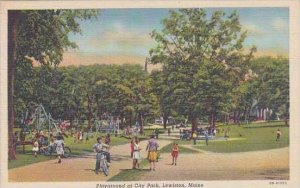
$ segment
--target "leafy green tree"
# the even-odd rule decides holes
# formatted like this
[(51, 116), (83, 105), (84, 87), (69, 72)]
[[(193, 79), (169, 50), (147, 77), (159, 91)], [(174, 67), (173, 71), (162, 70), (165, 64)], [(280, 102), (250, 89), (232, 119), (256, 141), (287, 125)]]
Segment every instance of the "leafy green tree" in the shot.
[(169, 74), (166, 73), (163, 73), (163, 71), (166, 71), (168, 70), (166, 69), (162, 69), (164, 70), (162, 71), (152, 71), (150, 76), (151, 78), (151, 82), (152, 92), (157, 96), (160, 106), (160, 111), (163, 118), (163, 121), (164, 129), (166, 129), (167, 119), (168, 121), (169, 116), (171, 116), (172, 112), (172, 106), (173, 102), (172, 99), (171, 90), (167, 83), (166, 78), (165, 76)]
[(15, 159), (15, 154), (13, 148), (13, 143), (14, 111), (15, 102), (14, 101), (15, 92), (14, 94), (15, 76), (17, 62), (24, 62), (29, 58), (33, 58), (38, 62), (42, 64), (51, 64), (56, 65), (61, 62), (64, 51), (69, 48), (75, 48), (76, 44), (70, 41), (68, 37), (69, 33), (78, 33), (81, 31), (78, 21), (81, 19), (89, 19), (97, 16), (98, 11), (90, 10), (28, 10), (24, 11), (14, 10), (9, 10), (8, 13), (8, 85), (8, 119), (9, 123), (8, 127), (9, 139), (9, 159), (11, 160)]
[(161, 32), (153, 31), (151, 36), (155, 39), (158, 44), (156, 48), (150, 50), (150, 59), (153, 64), (159, 63), (163, 64), (163, 68), (167, 74), (165, 80), (168, 84), (174, 105), (174, 109), (180, 114), (187, 116), (191, 122), (194, 130), (197, 125), (197, 118), (200, 116), (210, 116), (211, 125), (215, 127), (215, 120), (216, 116), (226, 110), (226, 106), (230, 105), (232, 96), (230, 96), (231, 90), (230, 75), (240, 67), (243, 67), (246, 62), (247, 57), (255, 51), (255, 48), (251, 49), (250, 54), (244, 56), (243, 49), (243, 42), (246, 36), (246, 32), (241, 32), (241, 27), (238, 14), (235, 12), (227, 16), (221, 11), (214, 11), (209, 19), (204, 9), (180, 9), (177, 11), (170, 11), (170, 16), (162, 21), (164, 27)]
[(280, 57), (276, 58), (266, 57), (262, 57), (256, 59), (252, 61), (251, 66), (252, 70), (257, 74), (257, 78), (255, 84), (256, 89), (257, 87), (255, 99), (257, 102), (256, 106), (259, 108), (265, 109), (267, 108), (272, 109), (274, 113), (278, 113), (281, 116), (288, 116), (289, 112), (289, 62), (287, 58)]

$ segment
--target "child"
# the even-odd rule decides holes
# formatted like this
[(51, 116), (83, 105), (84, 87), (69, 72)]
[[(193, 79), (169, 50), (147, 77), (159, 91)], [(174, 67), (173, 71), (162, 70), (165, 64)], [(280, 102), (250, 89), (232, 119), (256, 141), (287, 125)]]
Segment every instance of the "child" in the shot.
[(64, 141), (62, 136), (60, 134), (57, 138), (57, 141), (56, 139), (54, 143), (56, 146), (56, 150), (58, 157), (58, 163), (61, 163), (61, 158), (64, 154)]
[[(107, 134), (105, 138), (105, 144), (109, 146), (110, 146), (111, 142), (110, 134)], [(107, 151), (109, 151), (109, 147), (108, 146)]]
[(139, 144), (139, 142), (138, 138), (135, 138), (134, 148), (133, 153), (133, 169), (139, 168), (140, 152), (141, 149), (138, 144)]
[(33, 146), (32, 151), (34, 152), (34, 156), (37, 157), (37, 153), (39, 150), (39, 145), (37, 139), (34, 139), (33, 142)]
[(133, 158), (134, 145), (134, 141), (135, 140), (131, 139), (130, 147), (131, 151), (131, 158)]
[(175, 144), (174, 142), (172, 149), (172, 153), (171, 154), (173, 158), (172, 163), (173, 166), (175, 164), (176, 166), (177, 158), (179, 153), (179, 149), (178, 144)]
[(276, 133), (276, 141), (280, 141), (281, 133), (279, 128)]
[(83, 132), (80, 131), (79, 134), (79, 140), (81, 144), (83, 140)]
[(105, 144), (110, 145), (111, 141), (110, 134), (107, 134), (105, 138)]

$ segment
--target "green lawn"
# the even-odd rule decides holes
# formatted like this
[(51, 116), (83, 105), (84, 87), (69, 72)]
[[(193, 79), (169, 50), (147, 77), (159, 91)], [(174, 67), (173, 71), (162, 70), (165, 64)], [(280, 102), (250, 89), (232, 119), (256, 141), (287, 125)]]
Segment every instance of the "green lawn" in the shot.
[[(179, 143), (177, 142), (175, 143), (178, 143), (179, 148), (179, 152), (180, 154), (183, 153), (198, 153), (198, 151), (187, 148), (183, 146)], [(164, 147), (160, 150), (160, 153), (171, 153), (172, 148), (173, 144), (172, 142), (171, 144), (169, 144)], [(188, 142), (189, 144), (192, 142)], [(186, 145), (188, 144), (186, 143), (185, 143)]]
[(32, 146), (28, 145), (26, 145), (25, 148), (25, 154), (22, 153), (22, 146), (20, 146), (17, 148), (16, 155), (16, 159), (18, 160), (9, 160), (8, 163), (8, 169), (16, 168), (19, 167), (29, 165), (35, 163), (44, 161), (57, 158), (55, 157), (57, 156), (50, 156), (38, 155), (38, 156), (36, 159), (33, 155), (32, 150), (31, 152)]
[[(220, 129), (230, 129), (229, 134), (229, 140), (210, 140), (208, 146), (204, 145), (205, 141), (197, 141), (203, 144), (194, 146), (195, 147), (204, 150), (214, 152), (225, 153), (240, 152), (264, 150), (285, 147), (289, 146), (289, 127), (285, 126), (284, 122), (267, 122), (265, 123), (255, 123), (240, 125), (222, 125), (217, 127)], [(21, 153), (21, 148), (19, 145), (16, 157), (17, 157), (17, 160), (8, 161), (8, 169), (19, 167), (55, 158), (55, 156), (50, 157), (40, 155), (36, 158), (33, 157), (31, 152), (32, 146), (25, 146), (26, 154)], [(66, 145), (70, 147), (72, 151), (72, 154), (81, 155), (91, 151), (96, 139), (101, 133), (94, 133), (92, 138), (90, 137), (88, 143), (86, 143), (85, 138), (82, 143), (75, 143), (72, 137), (65, 138)], [(192, 141), (179, 140), (175, 142), (178, 143), (180, 148), (180, 153), (194, 153), (195, 151), (181, 146), (184, 145), (192, 145)], [(111, 135), (112, 141), (111, 145), (116, 145), (128, 143), (130, 142), (130, 137), (115, 137)], [(121, 176), (126, 176), (126, 178), (120, 178), (127, 180), (128, 173), (138, 174), (142, 172), (136, 170), (125, 171), (121, 172)], [(275, 141), (276, 137), (276, 131), (279, 127), (282, 133), (281, 141), (277, 142)], [(167, 153), (171, 151), (172, 143), (160, 149), (162, 153)], [(152, 130), (145, 130), (145, 136), (139, 136), (140, 140), (148, 138), (152, 132)], [(225, 133), (219, 133), (216, 137), (223, 137)], [(141, 163), (149, 165), (146, 160)], [(163, 133), (163, 130), (159, 131)]]
[(143, 159), (140, 163), (140, 169), (124, 169), (118, 174), (110, 178), (108, 181), (136, 181), (140, 180), (140, 177), (147, 171), (148, 171), (149, 164), (147, 159)]
[[(114, 176), (107, 181), (139, 181), (141, 176), (146, 172), (148, 172), (149, 164), (148, 160), (145, 157), (140, 163), (140, 169), (125, 169), (115, 176)], [(198, 153), (197, 151), (181, 146), (182, 145), (186, 145), (191, 144), (191, 141), (179, 141), (179, 140), (175, 142), (179, 144), (180, 153)], [(160, 152), (163, 153), (171, 153), (171, 148), (173, 144), (174, 143), (171, 143), (161, 148)]]
[[(87, 143), (84, 136), (82, 143), (74, 143), (74, 138), (70, 137), (66, 138), (65, 139), (66, 146), (70, 147), (72, 154), (80, 155), (88, 152), (92, 152), (93, 150), (93, 146), (97, 141), (97, 137), (102, 136), (104, 137), (105, 135), (106, 134), (95, 133), (94, 132), (93, 137), (89, 137), (89, 139)], [(130, 139), (123, 137), (116, 137), (113, 135), (111, 135), (111, 146), (112, 146), (129, 143), (130, 141)], [(104, 142), (104, 138), (103, 139)]]
[[(48, 156), (40, 155), (36, 158), (33, 156), (31, 151), (33, 146), (27, 145), (25, 147), (25, 154), (22, 153), (22, 146), (18, 146), (16, 156), (17, 160), (14, 160), (8, 161), (8, 169), (24, 166), (31, 164), (48, 160), (53, 159), (56, 157), (54, 156)], [(93, 150), (92, 146), (96, 143), (96, 139), (99, 135), (104, 136), (104, 134), (96, 133), (94, 133), (92, 138), (91, 136), (86, 144), (85, 137), (82, 143), (74, 143), (74, 139), (70, 135), (69, 137), (65, 137), (64, 139), (66, 146), (70, 147), (73, 156), (74, 155), (82, 155), (86, 153), (94, 151)], [(130, 142), (130, 139), (123, 137), (114, 137), (112, 134), (111, 139), (111, 144), (112, 146), (117, 145), (128, 143)], [(26, 140), (30, 140), (30, 135), (27, 135)]]
[[(289, 146), (289, 127), (286, 127), (283, 122), (279, 123), (280, 122), (268, 122), (266, 123), (254, 123), (242, 126), (235, 125), (223, 126), (218, 127), (221, 129), (225, 129), (230, 128), (229, 135), (229, 140), (220, 141), (216, 141), (210, 140), (208, 146), (204, 145), (198, 146), (194, 146), (207, 151), (223, 153), (242, 152), (264, 150), (285, 147)], [(282, 133), (281, 141), (275, 142), (276, 136), (276, 132), (278, 127)], [(223, 136), (224, 133), (220, 133), (216, 136)]]

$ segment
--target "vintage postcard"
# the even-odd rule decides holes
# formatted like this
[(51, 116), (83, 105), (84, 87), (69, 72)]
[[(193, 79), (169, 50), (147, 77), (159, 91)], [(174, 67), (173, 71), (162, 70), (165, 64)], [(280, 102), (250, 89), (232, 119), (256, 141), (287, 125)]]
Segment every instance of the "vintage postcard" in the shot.
[(299, 80), (299, 1), (254, 1), (243, 1), (28, 1), (1, 1), (1, 8), (1, 104), (1, 187), (64, 187), (125, 188), (148, 188), (281, 187), (293, 188), (300, 187), (299, 176), (300, 169), (299, 156)]

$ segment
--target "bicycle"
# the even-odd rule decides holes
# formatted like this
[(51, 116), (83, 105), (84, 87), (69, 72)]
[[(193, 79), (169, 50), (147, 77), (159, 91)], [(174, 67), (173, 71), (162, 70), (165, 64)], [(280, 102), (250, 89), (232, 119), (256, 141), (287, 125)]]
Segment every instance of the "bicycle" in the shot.
[[(55, 154), (56, 154), (56, 145), (52, 144), (54, 145), (49, 145), (45, 148), (41, 148), (40, 151), (40, 153), (45, 155), (46, 156), (51, 156)], [(66, 158), (70, 157), (71, 155), (71, 149), (69, 147), (65, 146), (64, 147), (64, 152), (63, 157)]]
[(100, 152), (98, 153), (97, 154), (97, 155), (100, 154), (99, 168), (100, 172), (101, 170), (107, 177), (109, 173), (109, 168), (106, 156), (104, 153), (105, 152)]

